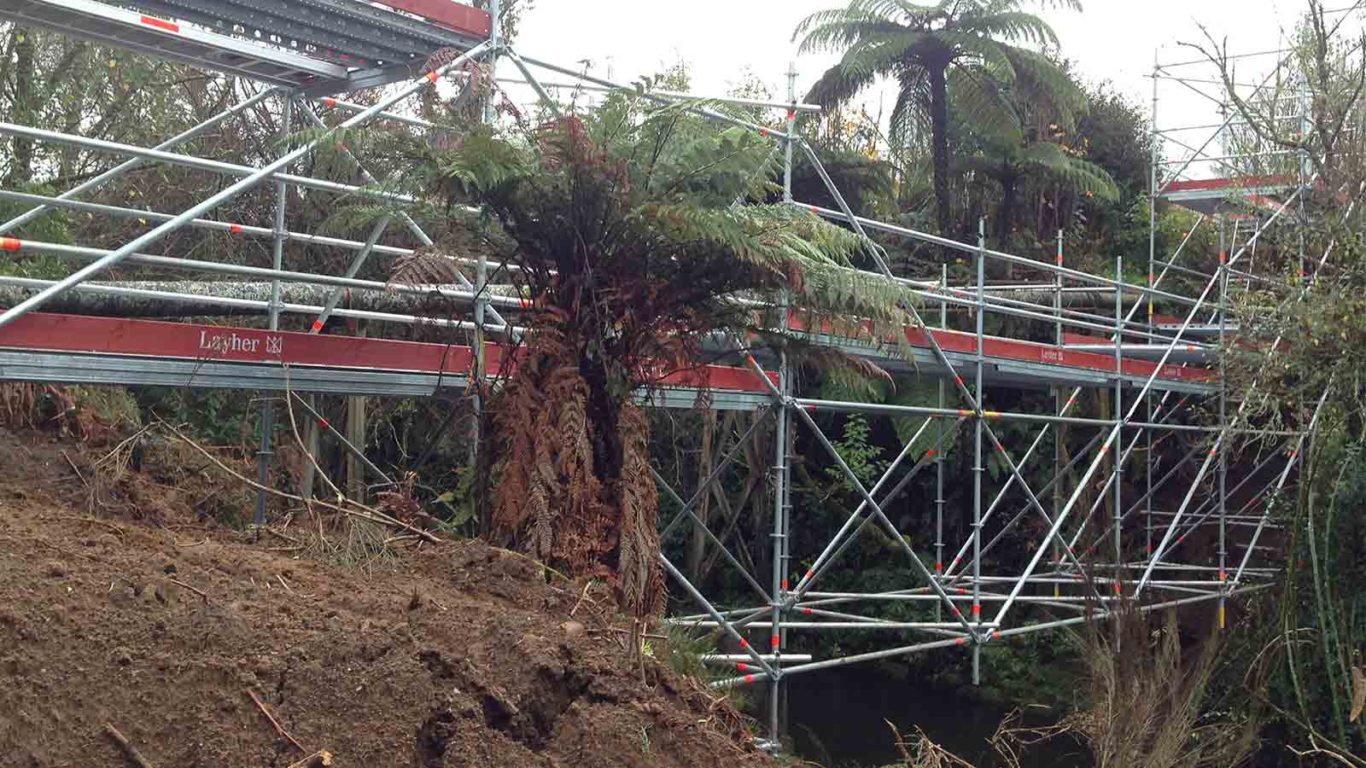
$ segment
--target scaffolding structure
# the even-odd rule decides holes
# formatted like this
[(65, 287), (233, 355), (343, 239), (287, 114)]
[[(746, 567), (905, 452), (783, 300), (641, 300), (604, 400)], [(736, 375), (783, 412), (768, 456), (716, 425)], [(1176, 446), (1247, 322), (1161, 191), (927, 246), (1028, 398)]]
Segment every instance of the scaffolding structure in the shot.
[[(787, 676), (936, 649), (962, 648), (978, 681), (983, 647), (1015, 637), (1107, 617), (1122, 602), (1146, 611), (1209, 603), (1223, 625), (1227, 601), (1265, 587), (1274, 573), (1275, 502), (1291, 487), (1319, 408), (1293, 429), (1271, 430), (1247, 423), (1224, 385), (1222, 353), (1238, 331), (1226, 312), (1232, 292), (1276, 278), (1257, 274), (1257, 258), (1263, 234), (1294, 219), (1309, 171), (1302, 158), (1267, 158), (1271, 172), (1240, 166), (1235, 117), (1198, 129), (1154, 127), (1153, 233), (1146, 281), (1126, 278), (1143, 266), (1116, 254), (1112, 273), (1092, 274), (1070, 266), (1061, 241), (1047, 258), (989, 249), (983, 226), (971, 244), (856, 215), (797, 129), (798, 104), (793, 73), (785, 100), (737, 102), (783, 110), (782, 124), (761, 124), (698, 105), (693, 111), (766, 137), (784, 158), (784, 201), (863, 234), (879, 274), (912, 290), (922, 303), (907, 307), (906, 344), (850, 338), (787, 315), (785, 330), (866, 358), (894, 373), (934, 378), (939, 400), (932, 407), (836, 401), (797, 396), (785, 352), (749, 353), (737, 341), (728, 364), (677, 377), (641, 397), (652, 406), (693, 408), (706, 387), (711, 408), (755, 411), (754, 429), (772, 429), (771, 574), (752, 573), (693, 509), (739, 453), (738, 443), (690, 494), (657, 480), (677, 508), (662, 531), (694, 526), (755, 594), (749, 605), (724, 605), (710, 598), (661, 552), (662, 567), (700, 610), (670, 621), (720, 631), (734, 647), (707, 660), (735, 668), (716, 686), (767, 685), (770, 735), (780, 733), (780, 685)], [(13, 254), (47, 254), (84, 265), (58, 281), (0, 276), (0, 286), (26, 295), (0, 314), (0, 379), (424, 397), (496, 372), (501, 364), (495, 337), (521, 332), (516, 321), (534, 308), (490, 283), (491, 266), (480, 255), (452, 285), (403, 287), (356, 277), (367, 261), (408, 255), (412, 250), (382, 243), (391, 222), (427, 245), (432, 239), (406, 214), (378, 222), (363, 242), (291, 230), (286, 202), (288, 189), (384, 197), (362, 167), (365, 186), (304, 175), (299, 163), (337, 134), (378, 120), (425, 129), (404, 103), (474, 61), (509, 61), (547, 109), (558, 109), (536, 72), (607, 90), (623, 85), (519, 54), (499, 36), (496, 1), (491, 14), (437, 0), (383, 0), (388, 9), (360, 0), (133, 0), (116, 6), (93, 0), (25, 0), (0, 8), (0, 17), (260, 82), (254, 96), (151, 148), (0, 121), (0, 134), (104, 152), (124, 160), (58, 196), (0, 189), (0, 199), (27, 204), (31, 210), (0, 225), (0, 250)], [(861, 502), (819, 551), (793, 551), (792, 460), (799, 435), (820, 448)], [(231, 183), (179, 213), (93, 203), (83, 197), (148, 162), (218, 172)], [(924, 420), (874, 483), (861, 482), (817, 417), (826, 412)], [(276, 160), (254, 167), (194, 156), (181, 146), (260, 104), (278, 110), (286, 139)], [(134, 296), (168, 304), (266, 316), (264, 330), (55, 313), (72, 294)], [(821, 590), (822, 577), (857, 540), (876, 531), (905, 554), (905, 587), (875, 591)], [(149, 222), (147, 230), (113, 250), (17, 238), (22, 227), (54, 209)], [(120, 262), (269, 283), (265, 299), (103, 282), (99, 275)], [(273, 263), (266, 269), (148, 251), (183, 227), (269, 242)], [(341, 337), (319, 333), (333, 315), (383, 324), (440, 325), (472, 334), (469, 346)], [(970, 281), (895, 275), (879, 242), (899, 238), (954, 253), (971, 266)], [(344, 294), (395, 291), (439, 296), (467, 308), (464, 317), (438, 320), (409, 313), (342, 307)], [(935, 487), (934, 541), (910, 543), (887, 510), (919, 476)], [(803, 635), (823, 632), (886, 636), (884, 648), (829, 659), (801, 653)], [(1172, 253), (1157, 253), (1156, 206), (1161, 199), (1188, 205), (1201, 215)], [(955, 510), (947, 504), (945, 445), (961, 439), (972, 452), (971, 503)], [(216, 208), (251, 189), (274, 186), (273, 222), (232, 222), (213, 217)], [(296, 243), (351, 253), (348, 269), (336, 274), (288, 269), (286, 253)], [(819, 172), (835, 208), (793, 198), (792, 169), (799, 154)], [(1052, 392), (1052, 407), (1042, 413), (993, 409), (1003, 391)], [(1204, 272), (1186, 248), (1201, 227), (1218, 229), (1217, 269)], [(1162, 82), (1195, 88), (1194, 65), (1158, 65), (1154, 69), (1154, 112)], [(988, 335), (988, 315), (1045, 332), (1033, 340)], [(897, 621), (875, 615), (890, 603), (934, 607), (927, 620)], [(262, 411), (261, 478), (267, 478), (273, 408)], [(1002, 553), (1001, 543), (1018, 530), (1037, 531), (1025, 552)], [(284, 302), (282, 292), (297, 285), (319, 288), (323, 301)], [(345, 101), (346, 92), (381, 86), (369, 106)], [(988, 283), (993, 265), (1007, 265), (1024, 279)], [(1104, 392), (1109, 414), (1084, 415), (1089, 397)], [(1300, 255), (1305, 275), (1332, 257), (1330, 252)], [(1068, 456), (1057, 434), (1063, 429), (1086, 439)], [(945, 521), (967, 521), (964, 540), (947, 539)], [(426, 71), (432, 52), (453, 49), (460, 54)], [(669, 103), (686, 95), (646, 90), (643, 97)], [(986, 471), (992, 454), (1005, 479), (995, 484)], [(1309, 281), (1284, 287), (1301, 296)]]

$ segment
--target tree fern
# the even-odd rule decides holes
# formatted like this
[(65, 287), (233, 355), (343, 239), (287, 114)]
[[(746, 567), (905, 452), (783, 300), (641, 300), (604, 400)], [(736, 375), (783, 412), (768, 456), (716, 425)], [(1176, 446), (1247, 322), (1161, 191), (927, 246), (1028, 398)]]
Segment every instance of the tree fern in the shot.
[[(975, 68), (979, 75), (1008, 85), (1024, 75), (1041, 88), (1062, 87), (1065, 80), (1043, 70), (1052, 64), (1022, 45), (1054, 45), (1058, 41), (1051, 27), (1038, 16), (1021, 10), (1021, 0), (946, 0), (930, 5), (897, 0), (853, 0), (847, 7), (814, 13), (798, 24), (793, 38), (802, 38), (800, 52), (840, 52), (843, 58), (812, 86), (807, 98), (830, 107), (844, 103), (880, 77), (896, 78), (900, 91), (891, 116), (892, 139), (904, 141), (923, 132), (911, 129), (928, 123), (931, 147), (935, 213), (941, 234), (951, 234), (949, 105), (951, 73), (960, 68)], [(1054, 0), (1041, 3), (1046, 7), (1080, 8), (1076, 0)]]
[[(732, 206), (737, 196), (761, 199), (775, 166), (771, 143), (742, 130), (719, 130), (679, 106), (654, 107), (630, 92), (614, 95), (591, 114), (565, 117), (504, 136), (477, 126), (459, 140), (432, 145), (416, 137), (404, 152), (419, 161), (402, 179), (407, 193), (428, 202), (427, 212), (477, 206), (490, 229), (485, 238), (501, 247), (519, 293), (536, 300), (516, 321), (529, 329), (523, 343), (507, 352), (519, 360), (504, 389), (493, 400), (499, 496), (492, 515), (493, 536), (575, 574), (614, 578), (624, 606), (644, 617), (661, 611), (655, 491), (643, 466), (644, 422), (632, 401), (636, 391), (656, 387), (665, 373), (700, 364), (704, 343), (720, 337), (788, 337), (777, 307), (790, 302), (816, 327), (835, 325), (867, 334), (870, 344), (903, 337), (913, 293), (900, 284), (854, 268), (868, 244), (858, 236), (791, 205)], [(399, 265), (404, 277), (437, 274), (426, 252)]]

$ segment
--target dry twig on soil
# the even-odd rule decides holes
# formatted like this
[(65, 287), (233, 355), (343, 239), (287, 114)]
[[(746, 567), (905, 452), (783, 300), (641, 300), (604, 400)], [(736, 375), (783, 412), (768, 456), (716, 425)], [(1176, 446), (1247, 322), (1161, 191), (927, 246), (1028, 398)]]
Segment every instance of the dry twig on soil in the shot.
[(586, 584), (578, 600), (571, 610), (569, 614), (571, 618), (575, 615), (584, 602), (589, 599), (589, 591), (596, 581), (596, 579), (590, 578)]
[(140, 768), (154, 768), (151, 764), (127, 738), (115, 727), (109, 723), (103, 723), (104, 733), (118, 745), (129, 761)]
[(169, 582), (186, 589), (194, 593), (202, 598), (207, 604), (209, 601), (209, 596), (201, 590), (185, 582), (172, 578), (168, 578)]
[(288, 741), (302, 753), (308, 754), (308, 750), (301, 745), (294, 737), (287, 732), (270, 712), (254, 690), (249, 688), (245, 691), (252, 701), (263, 714), (277, 733)]
[(65, 460), (81, 482), (88, 490), (89, 487), (89, 483), (76, 465), (64, 449), (59, 453)]

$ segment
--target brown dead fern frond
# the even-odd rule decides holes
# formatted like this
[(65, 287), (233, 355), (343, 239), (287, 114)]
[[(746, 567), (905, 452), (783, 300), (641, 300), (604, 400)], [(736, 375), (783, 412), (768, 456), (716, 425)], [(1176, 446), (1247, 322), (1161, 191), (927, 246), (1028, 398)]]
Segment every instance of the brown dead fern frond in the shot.
[(649, 425), (643, 410), (632, 404), (625, 404), (621, 410), (619, 424), (623, 452), (617, 496), (620, 509), (620, 534), (618, 550), (618, 574), (622, 605), (636, 615), (643, 617), (658, 615), (664, 609), (665, 595), (662, 569), (658, 561), (660, 546), (657, 523), (658, 505), (658, 490), (651, 471), (649, 452)]
[(592, 433), (589, 418), (589, 387), (574, 364), (562, 364), (551, 374), (546, 395), (557, 409), (542, 438), (553, 447), (554, 467), (562, 496), (560, 519), (556, 524), (555, 556), (577, 573), (593, 575), (594, 565), (602, 563), (614, 544), (610, 514), (605, 508), (597, 458), (594, 448), (597, 436)]
[(511, 544), (529, 514), (532, 493), (537, 409), (544, 400), (533, 376), (523, 375), (510, 380), (498, 399), (494, 420), (497, 438), (498, 459), (494, 472), (498, 479), (498, 490), (491, 520), (493, 537), (497, 543)]
[[(544, 448), (538, 446), (547, 414), (555, 405), (546, 398), (544, 384), (550, 356), (560, 345), (558, 330), (545, 327), (530, 334), (523, 354), (519, 356), (515, 375), (510, 376), (495, 402), (493, 424), (495, 429), (497, 458), (494, 471), (499, 483), (492, 514), (490, 533), (495, 543), (506, 546), (522, 546), (526, 521), (537, 518), (550, 503), (543, 486), (545, 475), (536, 468), (545, 461)], [(545, 553), (536, 549), (538, 556), (545, 557)]]
[(394, 262), (390, 273), (389, 284), (406, 286), (427, 285), (448, 285), (458, 282), (459, 271), (456, 262), (447, 254), (435, 246), (426, 246), (416, 250), (410, 254), (398, 257)]
[(33, 428), (38, 415), (38, 406), (42, 385), (25, 382), (0, 382), (0, 424), (12, 429)]

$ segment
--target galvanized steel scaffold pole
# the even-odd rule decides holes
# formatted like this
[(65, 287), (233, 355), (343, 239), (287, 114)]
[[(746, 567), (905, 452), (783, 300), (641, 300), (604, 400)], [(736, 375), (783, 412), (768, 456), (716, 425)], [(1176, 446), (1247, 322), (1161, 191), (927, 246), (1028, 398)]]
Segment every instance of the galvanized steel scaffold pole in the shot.
[[(984, 378), (985, 356), (985, 254), (986, 242), (984, 217), (978, 219), (978, 251), (976, 255), (976, 289), (978, 303), (975, 319), (975, 376), (974, 391), (979, 407), (974, 419), (974, 443), (972, 533), (972, 597), (971, 612), (974, 625), (974, 637), (981, 633), (981, 560), (983, 475), (985, 471), (983, 451), (983, 433), (985, 422), (980, 411), (985, 403)], [(971, 652), (971, 676), (973, 685), (980, 685), (980, 642), (973, 642)]]
[[(154, 150), (169, 150), (214, 128), (278, 92), (279, 88), (265, 88), (244, 100), (210, 117), (188, 129), (155, 146)], [(55, 199), (63, 201), (73, 199), (85, 193), (90, 192), (142, 165), (146, 161), (141, 157), (134, 157), (62, 193)], [(37, 218), (50, 210), (50, 204), (41, 204), (24, 213), (0, 224), (0, 235), (5, 234)]]
[[(1226, 351), (1228, 271), (1224, 241), (1224, 223), (1221, 215), (1219, 228), (1220, 236), (1218, 274), (1220, 282), (1220, 294), (1218, 312), (1219, 331), (1218, 388), (1218, 418), (1221, 429), (1228, 426), (1227, 402)], [(1218, 461), (1217, 494), (1218, 526), (1218, 575), (1220, 596), (1217, 608), (1217, 625), (1220, 630), (1226, 629), (1227, 534), (1226, 510), (1227, 494), (1228, 450), (1219, 451)]]
[(441, 75), (484, 53), (491, 45), (486, 42), (477, 45), (448, 63), (409, 83), (398, 91), (381, 99), (372, 107), (342, 122), (339, 126), (313, 138), (173, 218), (141, 235), (97, 261), (80, 269), (49, 287), (0, 314), (0, 328), (5, 326), (59, 294), (110, 268), (144, 247), (160, 240), (202, 214), (208, 212), (277, 173), (310, 153), (339, 130), (352, 128), (365, 123), (376, 115), (438, 80)]
[[(790, 435), (789, 415), (791, 392), (791, 375), (786, 345), (781, 342), (777, 352), (780, 399), (775, 402), (774, 464), (772, 472), (773, 518), (771, 549), (772, 564), (770, 649), (775, 661), (769, 688), (769, 734), (775, 741), (781, 738), (781, 698), (782, 655), (784, 639), (783, 621), (787, 587), (786, 569), (789, 505), (788, 494), (790, 485), (788, 459)], [(780, 141), (783, 149), (783, 202), (789, 206), (792, 201), (793, 151), (793, 136), (795, 132), (796, 76), (795, 65), (790, 63), (787, 74), (787, 98), (790, 105), (785, 115), (784, 136)], [(779, 328), (788, 326), (788, 297), (786, 291), (777, 309)]]
[[(1115, 289), (1114, 313), (1115, 324), (1114, 343), (1114, 359), (1115, 373), (1113, 389), (1112, 413), (1115, 419), (1116, 443), (1123, 445), (1123, 428), (1127, 419), (1120, 417), (1123, 410), (1123, 344), (1124, 330), (1123, 307), (1121, 298), (1122, 290)], [(1116, 596), (1122, 595), (1124, 574), (1123, 570), (1122, 503), (1122, 491), (1125, 454), (1116, 450), (1113, 454), (1112, 474), (1114, 531), (1113, 536), (1115, 565), (1114, 588)], [(1120, 285), (1123, 281), (1123, 251), (1117, 248), (1114, 262), (1115, 282)], [(1115, 633), (1116, 652), (1119, 652), (1119, 632)]]
[[(1155, 567), (1162, 559), (1169, 547), (1197, 486), (1205, 476), (1218, 453), (1227, 450), (1226, 439), (1234, 433), (1233, 426), (1241, 421), (1250, 402), (1250, 395), (1260, 383), (1254, 379), (1232, 419), (1223, 423), (1208, 456), (1203, 461), (1190, 491), (1174, 515), (1135, 589), (1136, 593), (1142, 590), (1148, 582)], [(1258, 228), (1249, 241), (1231, 258), (1221, 251), (1220, 262), (1226, 267), (1231, 266), (1249, 249), (1272, 222), (1303, 194), (1305, 186), (1300, 186), (1278, 209), (1276, 213)], [(1312, 286), (1312, 281), (1302, 281), (1297, 294), (1293, 297), (1293, 301), (1302, 301)], [(1336, 245), (1336, 240), (1330, 242), (1317, 264), (1317, 269), (1322, 269)], [(1274, 354), (1279, 348), (1284, 337), (1279, 336), (1270, 344), (1269, 353)], [(1205, 294), (1220, 279), (1218, 274), (1206, 285)], [(1349, 217), (1354, 209), (1354, 204), (1349, 204), (1343, 218)], [(1317, 423), (1317, 410), (1314, 418), (1310, 420), (1311, 425)]]
[[(260, 447), (257, 454), (257, 478), (258, 488), (256, 506), (253, 522), (256, 526), (264, 525), (266, 521), (270, 469), (274, 423), (274, 399), (266, 393), (260, 393)], [(288, 196), (288, 185), (282, 177), (276, 180), (272, 251), (272, 269), (278, 272), (283, 270), (283, 257)], [(279, 136), (278, 140), (281, 146), (287, 149), (291, 140), (291, 122), (294, 100), (294, 93), (285, 92), (281, 94)], [(271, 331), (279, 330), (280, 306), (280, 281), (278, 275), (272, 278), (268, 314), (268, 326)]]
[[(295, 162), (298, 158), (283, 159), (278, 165), (272, 164), (265, 172), (260, 168), (106, 140), (90, 138), (52, 130), (4, 122), (0, 122), (0, 133), (69, 145), (97, 151), (130, 156), (136, 159), (152, 160), (193, 169), (240, 177), (246, 184), (210, 206), (196, 210), (196, 214), (214, 208), (267, 178), (273, 179), (278, 176), (299, 187), (341, 193), (351, 193), (390, 203), (407, 204), (414, 202), (412, 198), (379, 190), (349, 184), (286, 173), (281, 169)], [(369, 121), (374, 116), (360, 113), (338, 127), (352, 128)], [(330, 137), (324, 134), (300, 148), (299, 157), (306, 155)], [(330, 129), (328, 135), (338, 129)]]
[[(469, 400), (471, 412), (470, 445), (467, 472), (480, 473), (480, 463), (484, 461), (485, 415), (484, 389), (487, 369), (485, 320), (487, 313), (499, 317), (488, 303), (488, 267), (486, 249), (480, 248), (477, 256), (476, 273), (473, 288), (475, 295), (474, 315), (473, 368), (470, 383)], [(490, 17), (490, 32), (487, 68), (489, 79), (496, 78), (498, 62), (505, 45), (501, 37), (501, 0), (487, 0)], [(482, 119), (485, 124), (493, 125), (498, 115), (493, 104), (494, 90), (487, 89)], [(421, 238), (424, 244), (431, 243), (424, 233)]]
[[(944, 449), (941, 444), (946, 435), (942, 419), (933, 419), (936, 426), (935, 462), (935, 563), (934, 570), (937, 578), (944, 573), (944, 509), (946, 502), (944, 495), (945, 485)], [(946, 383), (943, 377), (939, 377), (936, 383), (938, 409), (943, 410), (946, 406)], [(940, 328), (946, 330), (948, 326), (948, 301), (940, 301)], [(940, 279), (941, 291), (946, 291), (948, 284), (948, 267), (947, 262), (941, 265), (941, 275)], [(942, 620), (942, 604), (935, 602), (936, 620)]]
[[(1151, 388), (1176, 347), (1177, 343), (1188, 331), (1197, 313), (1207, 300), (1217, 281), (1211, 280), (1206, 285), (1187, 314), (1171, 344), (1166, 348), (1154, 369), (1136, 395), (1125, 417), (1126, 422), (1141, 404), (1143, 398)], [(1082, 492), (1095, 474), (1108, 451), (1116, 441), (1122, 423), (1116, 422), (1115, 426), (1109, 430), (1098, 454), (1083, 475), (1075, 490), (1047, 534), (1047, 541), (1058, 535), (1061, 525), (1080, 498)], [(1010, 597), (998, 610), (995, 621), (999, 624), (1007, 614), (1029, 578), (1037, 567), (1043, 550), (1035, 552), (1020, 579), (1011, 590)], [(1168, 542), (1179, 515), (1174, 520), (1163, 540), (1154, 553), (1147, 569), (1134, 590), (1136, 596), (1150, 577), (1153, 563), (1159, 560)], [(1209, 462), (1207, 457), (1183, 505), (1188, 504)], [(1279, 207), (1277, 214), (1268, 219), (1268, 226), (1300, 195), (1298, 191)], [(1227, 429), (1221, 426), (1220, 437), (1216, 439), (1216, 450)], [(1262, 228), (1253, 237), (1254, 242), (1266, 228)], [(1229, 262), (1236, 262), (1243, 250)]]

